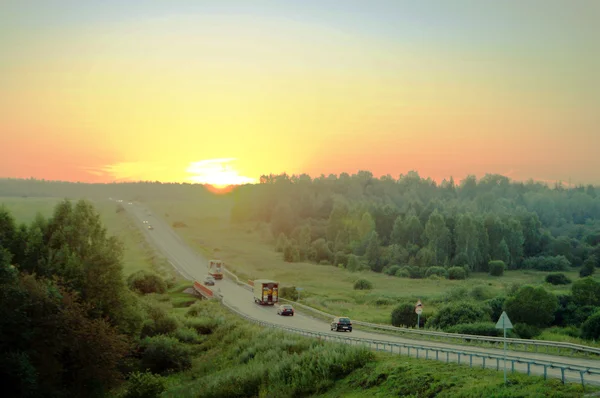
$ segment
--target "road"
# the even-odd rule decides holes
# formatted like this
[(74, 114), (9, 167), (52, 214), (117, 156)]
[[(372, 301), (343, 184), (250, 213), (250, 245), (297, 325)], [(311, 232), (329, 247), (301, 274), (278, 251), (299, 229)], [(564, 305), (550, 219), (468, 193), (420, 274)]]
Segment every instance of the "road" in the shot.
[[(311, 317), (297, 311), (294, 317), (282, 317), (276, 314), (276, 307), (260, 306), (253, 302), (253, 293), (226, 278), (217, 282), (213, 290), (220, 290), (224, 302), (246, 315), (263, 321), (286, 326), (334, 335), (346, 334), (351, 337), (374, 340), (384, 340), (391, 343), (401, 343), (414, 344), (434, 348), (440, 348), (499, 355), (503, 355), (502, 350), (479, 347), (468, 347), (446, 343), (427, 341), (416, 341), (411, 339), (355, 329), (352, 333), (334, 332), (330, 331), (328, 323)], [(123, 204), (126, 211), (131, 214), (139, 225), (145, 232), (149, 240), (167, 259), (185, 279), (202, 281), (208, 272), (208, 260), (186, 244), (180, 236), (161, 218), (154, 215), (149, 208), (136, 204)], [(589, 359), (563, 357), (539, 353), (509, 352), (509, 356), (532, 360), (545, 361), (582, 367), (589, 367), (596, 368), (600, 367), (600, 361)], [(586, 383), (600, 384), (600, 376), (594, 375), (587, 375)], [(548, 376), (559, 377), (561, 373), (559, 369), (547, 369)], [(579, 381), (579, 376), (573, 372), (568, 372), (568, 380)], [(526, 364), (517, 364), (514, 370), (526, 372)], [(543, 368), (536, 366), (531, 369), (532, 373), (543, 374)], [(144, 221), (148, 221), (155, 229), (149, 231)], [(496, 361), (488, 361), (487, 367), (491, 367), (495, 367)], [(473, 364), (482, 363), (480, 358), (473, 358)], [(508, 365), (510, 370), (510, 361)]]

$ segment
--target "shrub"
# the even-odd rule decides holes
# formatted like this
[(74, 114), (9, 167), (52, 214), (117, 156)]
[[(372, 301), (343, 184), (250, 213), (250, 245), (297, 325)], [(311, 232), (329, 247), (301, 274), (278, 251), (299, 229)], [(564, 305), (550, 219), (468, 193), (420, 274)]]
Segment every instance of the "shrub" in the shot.
[(553, 293), (546, 291), (543, 287), (523, 286), (516, 294), (505, 301), (504, 308), (513, 323), (522, 323), (538, 327), (545, 327), (550, 325), (554, 319), (554, 314), (558, 307), (558, 301), (556, 297)]
[(541, 271), (564, 271), (568, 270), (571, 266), (571, 262), (563, 255), (557, 256), (544, 256), (530, 257), (524, 260), (523, 264), (523, 268), (528, 269), (533, 269)]
[(356, 255), (350, 254), (348, 257), (348, 263), (347, 268), (349, 271), (354, 272), (358, 271), (361, 267), (360, 261)]
[(124, 393), (120, 396), (123, 398), (158, 398), (166, 388), (165, 380), (160, 375), (155, 375), (149, 372), (134, 372), (130, 374)]
[(429, 277), (433, 275), (436, 275), (442, 278), (448, 278), (448, 271), (443, 267), (435, 266), (433, 266), (426, 269), (426, 276)]
[(522, 339), (531, 339), (535, 337), (540, 335), (542, 330), (536, 326), (524, 323), (515, 323), (513, 331)]
[(439, 311), (429, 318), (427, 322), (427, 327), (429, 327), (445, 329), (455, 325), (461, 324), (481, 322), (487, 322), (491, 321), (488, 311), (482, 306), (476, 303), (465, 301), (461, 302), (449, 303), (442, 306)]
[(402, 268), (398, 265), (393, 265), (384, 270), (385, 274), (393, 276), (396, 275), (397, 271), (398, 271)]
[(548, 274), (545, 278), (545, 281), (553, 285), (566, 285), (571, 283), (572, 282), (565, 274), (561, 273), (550, 273), (552, 274)]
[(400, 268), (402, 269), (398, 269), (395, 274), (396, 277), (405, 278), (409, 278), (410, 276), (409, 270), (405, 269)]
[(371, 282), (365, 279), (358, 279), (354, 284), (354, 289), (357, 290), (369, 290), (373, 288), (373, 286)]
[(348, 261), (348, 255), (345, 253), (341, 251), (337, 251), (335, 255), (333, 264), (336, 266), (342, 265), (343, 267), (347, 267)]
[(409, 274), (409, 278), (414, 279), (422, 279), (425, 275), (425, 269), (417, 266), (410, 266), (405, 269), (407, 269)]
[(286, 246), (287, 246), (288, 242), (288, 240), (286, 236), (283, 232), (281, 232), (278, 237), (277, 242), (276, 240), (275, 250), (278, 252), (283, 253)]
[[(458, 324), (447, 328), (447, 331), (451, 333), (464, 334), (498, 337), (499, 336), (503, 336), (503, 330), (495, 328), (495, 323), (491, 322), (478, 322), (474, 323), (470, 323)], [(508, 336), (508, 330), (507, 333)]]
[(187, 346), (181, 343), (176, 338), (165, 336), (146, 337), (139, 346), (142, 350), (141, 361), (142, 368), (147, 369), (154, 373), (162, 374), (172, 370), (177, 371), (185, 370), (191, 368), (191, 351)]
[(506, 267), (504, 261), (499, 260), (495, 260), (488, 263), (489, 273), (492, 276), (502, 276)]
[(584, 277), (591, 276), (595, 271), (596, 258), (593, 254), (585, 260), (581, 269), (579, 273), (580, 277)]
[(400, 326), (412, 327), (416, 326), (417, 322), (417, 315), (415, 312), (415, 303), (405, 302), (400, 304), (395, 308), (393, 310), (391, 314), (391, 322), (393, 326), (401, 327)]
[(298, 293), (295, 286), (289, 286), (284, 287), (280, 287), (279, 290), (279, 294), (280, 298), (281, 298), (294, 301), (298, 298)]
[(587, 277), (576, 281), (572, 284), (572, 294), (574, 303), (581, 306), (588, 305), (596, 306), (600, 306), (600, 283), (591, 278), (592, 277)]
[(300, 254), (297, 246), (290, 242), (286, 242), (283, 252), (283, 257), (285, 262), (291, 262), (289, 263), (298, 262), (300, 259)]
[(175, 228), (183, 228), (187, 227), (187, 224), (183, 223), (185, 222), (178, 221), (176, 221), (172, 223), (172, 227)]
[(131, 290), (136, 291), (140, 293), (145, 294), (155, 293), (162, 294), (166, 292), (167, 288), (165, 281), (158, 275), (154, 273), (145, 270), (141, 270), (130, 275), (127, 279), (128, 286)]
[(582, 337), (586, 339), (592, 339), (596, 340), (596, 339), (600, 338), (600, 311), (597, 311), (592, 315), (582, 324), (581, 329), (582, 333)]
[(493, 298), (493, 294), (489, 288), (489, 287), (482, 285), (478, 285), (476, 286), (475, 286), (471, 289), (470, 296), (474, 299), (478, 301), (482, 301)]
[(194, 318), (190, 319), (186, 319), (184, 323), (188, 327), (193, 328), (198, 334), (205, 335), (212, 334), (216, 329), (222, 322), (222, 320), (217, 318)]
[(495, 297), (486, 301), (485, 304), (488, 306), (490, 315), (492, 321), (497, 320), (498, 320), (501, 315), (503, 311), (503, 306), (506, 299), (506, 297), (502, 296), (498, 296), (500, 297)]
[(167, 313), (165, 309), (158, 305), (147, 305), (146, 310), (148, 317), (144, 322), (141, 330), (140, 337), (146, 337), (164, 334), (169, 334), (175, 331), (179, 326), (179, 321), (175, 318)]
[(199, 340), (199, 336), (196, 330), (190, 327), (179, 327), (172, 335), (180, 341), (184, 343), (197, 343)]
[(448, 268), (448, 276), (450, 280), (462, 280), (466, 279), (466, 271), (464, 267), (456, 266)]

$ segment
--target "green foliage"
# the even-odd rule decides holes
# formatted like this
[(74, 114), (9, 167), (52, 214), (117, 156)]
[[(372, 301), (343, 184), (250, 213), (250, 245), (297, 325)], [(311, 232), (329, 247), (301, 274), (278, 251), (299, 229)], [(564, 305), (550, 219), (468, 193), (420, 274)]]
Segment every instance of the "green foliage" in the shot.
[(187, 327), (180, 327), (172, 333), (173, 337), (177, 338), (180, 342), (184, 343), (193, 344), (199, 342), (199, 337), (198, 333), (195, 328)]
[(284, 261), (289, 262), (291, 263), (300, 261), (300, 253), (297, 246), (293, 244), (293, 242), (288, 241), (285, 246), (283, 252), (283, 257)]
[(503, 330), (495, 328), (495, 323), (491, 322), (477, 322), (473, 323), (458, 324), (447, 328), (447, 332), (452, 333), (465, 334), (497, 337), (503, 335)]
[(432, 275), (436, 275), (442, 278), (448, 279), (448, 271), (443, 267), (435, 266), (427, 268), (425, 275), (428, 277)]
[(468, 323), (485, 322), (490, 322), (489, 311), (484, 307), (475, 303), (466, 301), (445, 304), (432, 316), (427, 321), (426, 326), (432, 328), (437, 328), (446, 329), (455, 325)]
[(503, 308), (506, 297), (502, 296), (499, 296), (485, 301), (485, 303), (489, 309), (492, 321), (497, 321), (501, 315), (503, 311)]
[(523, 268), (528, 269), (534, 269), (540, 271), (564, 271), (568, 270), (571, 266), (571, 262), (563, 255), (558, 255), (556, 256), (540, 256), (528, 258), (523, 262)]
[(417, 315), (415, 312), (415, 303), (406, 302), (400, 304), (394, 308), (391, 314), (391, 322), (393, 326), (402, 327), (400, 326), (412, 327), (416, 326), (417, 322)]
[(573, 282), (566, 275), (562, 273), (550, 273), (552, 274), (548, 274), (545, 278), (545, 281), (553, 285), (567, 285)]
[(582, 336), (583, 338), (590, 339), (598, 340), (600, 337), (600, 311), (597, 311), (589, 317), (581, 326)]
[(600, 283), (596, 281), (591, 277), (587, 277), (576, 281), (572, 284), (572, 292), (573, 300), (576, 305), (583, 306), (589, 305), (592, 306), (600, 306)]
[(404, 268), (400, 268), (395, 272), (394, 276), (402, 278), (408, 278), (410, 277), (410, 273), (408, 269)]
[(597, 261), (596, 255), (592, 255), (585, 260), (581, 269), (579, 273), (581, 278), (582, 277), (586, 277), (590, 276), (594, 274)]
[(491, 260), (488, 264), (489, 274), (493, 276), (501, 276), (503, 275), (506, 268), (504, 261), (496, 260), (492, 261)]
[(281, 298), (294, 301), (298, 298), (298, 293), (295, 286), (280, 286), (279, 290), (279, 294), (280, 298)]
[(493, 297), (493, 293), (488, 286), (482, 285), (477, 285), (472, 288), (470, 292), (470, 297), (477, 301), (482, 301), (490, 299)]
[(157, 302), (149, 301), (144, 304), (144, 310), (146, 314), (146, 317), (143, 324), (140, 336), (142, 337), (171, 334), (179, 327), (179, 321), (173, 316), (169, 314), (168, 307)]
[(280, 233), (277, 240), (275, 248), (276, 251), (279, 252), (283, 253), (283, 252), (285, 248), (288, 243), (288, 240), (285, 234), (284, 233)]
[(392, 265), (384, 270), (384, 274), (385, 273), (388, 275), (394, 276), (401, 268), (399, 265)]
[(553, 293), (547, 291), (542, 287), (524, 286), (519, 289), (514, 296), (508, 297), (504, 304), (504, 308), (513, 323), (521, 323), (537, 327), (545, 327), (550, 325), (554, 319), (555, 312), (558, 308), (558, 301), (556, 297)]
[(141, 358), (141, 365), (143, 369), (147, 369), (153, 373), (164, 374), (170, 371), (182, 371), (190, 368), (192, 359), (190, 349), (185, 345), (179, 342), (176, 338), (162, 335), (147, 337), (140, 342)]
[(158, 375), (153, 374), (150, 372), (132, 372), (129, 376), (125, 391), (119, 398), (156, 398), (160, 397), (161, 393), (165, 391), (166, 387), (166, 382), (164, 378)]
[(531, 339), (540, 335), (542, 330), (537, 326), (525, 323), (513, 323), (514, 328), (513, 332), (517, 334), (519, 338), (524, 339)]
[(156, 293), (161, 294), (166, 292), (167, 288), (165, 281), (158, 275), (152, 272), (141, 270), (130, 275), (127, 279), (127, 283), (130, 289), (139, 293), (144, 294)]
[(373, 284), (369, 281), (361, 278), (356, 281), (353, 286), (355, 290), (370, 290), (373, 288)]
[(348, 259), (348, 263), (347, 268), (349, 271), (354, 272), (358, 271), (360, 268), (360, 261), (356, 255), (350, 254)]
[(462, 280), (466, 279), (467, 275), (466, 276), (466, 271), (463, 267), (457, 266), (453, 266), (455, 267), (450, 267), (448, 270), (448, 278), (451, 280)]

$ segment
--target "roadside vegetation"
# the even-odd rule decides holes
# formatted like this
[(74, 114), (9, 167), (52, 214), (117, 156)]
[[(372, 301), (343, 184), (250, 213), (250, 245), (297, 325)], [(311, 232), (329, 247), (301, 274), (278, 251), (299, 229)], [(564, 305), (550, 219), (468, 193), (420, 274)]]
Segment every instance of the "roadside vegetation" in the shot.
[(109, 234), (98, 211), (87, 201), (60, 201), (49, 216), (37, 215), (28, 223), (20, 224), (6, 207), (0, 207), (0, 340), (0, 379), (5, 394), (18, 397), (97, 396), (127, 397), (212, 396), (323, 396), (347, 396), (367, 389), (374, 396), (404, 391), (421, 374), (414, 391), (424, 396), (468, 396), (477, 388), (504, 396), (545, 394), (551, 390), (554, 396), (583, 396), (583, 387), (512, 374), (510, 387), (504, 391), (501, 373), (368, 352), (361, 348), (329, 343), (261, 328), (241, 320), (214, 302), (201, 302), (182, 291), (190, 284), (163, 278), (143, 250), (137, 252), (145, 266), (126, 275), (122, 242)]

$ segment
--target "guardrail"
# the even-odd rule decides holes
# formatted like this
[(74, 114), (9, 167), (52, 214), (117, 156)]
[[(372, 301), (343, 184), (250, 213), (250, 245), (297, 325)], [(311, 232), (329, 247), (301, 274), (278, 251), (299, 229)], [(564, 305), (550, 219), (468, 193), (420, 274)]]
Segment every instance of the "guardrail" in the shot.
[(600, 367), (588, 367), (562, 363), (539, 360), (530, 360), (515, 356), (505, 356), (471, 351), (424, 346), (416, 344), (402, 343), (381, 340), (356, 338), (312, 331), (280, 325), (256, 319), (241, 312), (228, 304), (225, 300), (221, 300), (222, 304), (236, 315), (262, 326), (274, 328), (306, 336), (339, 343), (364, 346), (375, 351), (383, 351), (399, 355), (405, 355), (412, 357), (450, 362), (466, 365), (467, 364), (471, 367), (480, 366), (485, 369), (492, 369), (499, 370), (504, 367), (505, 359), (507, 367), (511, 373), (520, 372), (529, 375), (542, 375), (545, 380), (549, 377), (560, 378), (563, 383), (570, 381), (579, 381), (585, 388), (585, 384), (600, 385)]
[[(360, 326), (372, 329), (383, 330), (402, 334), (409, 338), (421, 338), (425, 337), (434, 340), (450, 339), (453, 340), (460, 340), (465, 343), (479, 342), (480, 343), (487, 343), (496, 346), (503, 344), (505, 340), (501, 337), (484, 336), (476, 335), (451, 333), (392, 326), (353, 320), (354, 325)], [(506, 338), (507, 348), (518, 351), (521, 346), (521, 351), (534, 352), (543, 352), (548, 353), (551, 349), (556, 351), (559, 355), (566, 352), (572, 355), (576, 353), (582, 353), (586, 355), (600, 355), (600, 348), (593, 347), (571, 343), (542, 340), (533, 340), (513, 338)], [(336, 316), (327, 313), (301, 303), (291, 300), (280, 298), (281, 301), (285, 301), (325, 318), (332, 319)], [(247, 283), (242, 281), (233, 273), (225, 269), (226, 274), (237, 283), (251, 292), (253, 288)]]

